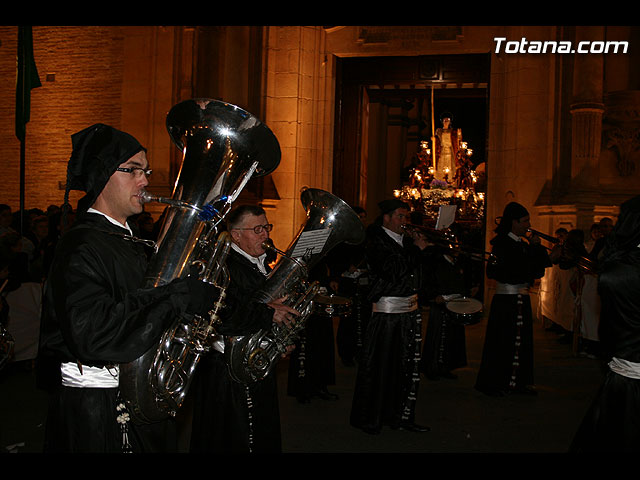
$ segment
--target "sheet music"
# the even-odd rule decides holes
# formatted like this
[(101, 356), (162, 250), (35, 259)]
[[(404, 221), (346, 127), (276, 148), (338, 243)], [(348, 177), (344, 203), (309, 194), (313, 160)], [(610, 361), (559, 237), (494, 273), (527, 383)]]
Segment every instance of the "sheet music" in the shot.
[(436, 230), (440, 230), (448, 228), (455, 220), (455, 218), (457, 207), (456, 205), (440, 205), (438, 217), (436, 224)]
[(292, 257), (297, 258), (314, 254), (319, 254), (323, 249), (331, 231), (331, 229), (320, 229), (322, 230), (306, 231), (301, 234), (291, 255)]

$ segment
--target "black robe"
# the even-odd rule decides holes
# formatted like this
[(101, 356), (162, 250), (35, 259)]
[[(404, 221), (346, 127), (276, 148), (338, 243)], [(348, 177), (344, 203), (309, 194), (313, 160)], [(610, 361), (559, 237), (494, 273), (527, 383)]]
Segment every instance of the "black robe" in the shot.
[[(373, 313), (368, 323), (358, 361), (358, 368), (350, 418), (351, 425), (369, 431), (379, 431), (383, 425), (397, 427), (406, 422), (414, 422), (415, 406), (419, 384), (419, 367), (421, 339), (421, 313), (417, 310), (409, 313)], [(396, 243), (379, 225), (369, 226), (366, 247), (366, 256), (372, 280), (368, 298), (375, 303), (383, 296), (407, 297), (418, 293), (422, 285), (422, 253), (407, 237), (403, 247)]]
[[(481, 363), (476, 382), (475, 389), (491, 395), (504, 393), (529, 387), (534, 383), (533, 335), (532, 312), (529, 294), (495, 294), (492, 299), (485, 337)], [(492, 253), (496, 260), (488, 263), (486, 270), (487, 277), (502, 283), (516, 285), (523, 284), (532, 285), (534, 281), (544, 275), (545, 268), (552, 265), (543, 246), (530, 244), (525, 241), (517, 241), (505, 234), (500, 234), (492, 240)]]
[[(190, 451), (196, 453), (277, 453), (281, 451), (281, 430), (275, 370), (262, 380), (246, 385), (237, 382), (231, 378), (223, 353), (213, 351), (202, 358), (195, 375), (193, 388), (194, 406)], [(274, 309), (254, 300), (256, 291), (264, 284), (266, 278), (253, 263), (232, 249), (227, 259), (227, 266), (231, 280), (225, 301), (226, 305), (221, 315), (223, 325), (219, 333), (226, 336), (250, 335), (260, 330), (270, 328)]]
[[(116, 410), (117, 388), (72, 388), (60, 386), (60, 363), (65, 362), (79, 362), (84, 365), (98, 367), (131, 362), (156, 345), (160, 337), (176, 318), (184, 313), (189, 303), (189, 294), (187, 284), (179, 280), (157, 288), (143, 288), (146, 258), (142, 244), (123, 238), (130, 235), (127, 230), (114, 225), (100, 214), (86, 213), (59, 241), (50, 274), (45, 284), (38, 364), (39, 385), (51, 391), (44, 451), (103, 452), (120, 452), (122, 441)], [(130, 426), (130, 439), (134, 451), (174, 451), (176, 447), (173, 422), (169, 420), (148, 426)]]
[(465, 327), (454, 322), (444, 303), (438, 303), (434, 300), (441, 295), (459, 294), (464, 296), (468, 294), (465, 284), (464, 272), (459, 263), (452, 263), (440, 252), (430, 257), (426, 274), (427, 281), (424, 293), (430, 304), (428, 324), (426, 329), (421, 361), (421, 371), (428, 377), (437, 377), (450, 371), (467, 365), (465, 337)]
[[(328, 385), (335, 385), (335, 345), (333, 323), (333, 317), (318, 312), (315, 307), (313, 312), (308, 316), (296, 342), (295, 347), (289, 358), (287, 394), (298, 398), (299, 401), (306, 402), (321, 392), (326, 392)], [(329, 286), (329, 270), (326, 261), (320, 261), (311, 271), (308, 278), (309, 282), (318, 281), (321, 286), (327, 289), (328, 294), (334, 293)]]
[[(598, 289), (601, 300), (601, 312), (599, 334), (606, 361), (613, 357), (635, 363), (640, 365), (640, 273), (640, 249), (637, 248), (607, 263), (599, 273)], [(640, 380), (608, 370), (604, 381), (586, 414), (574, 438), (571, 450), (579, 452), (612, 452), (623, 453), (640, 451)]]
[[(333, 280), (338, 284), (337, 295), (350, 299), (352, 303), (350, 311), (340, 317), (336, 334), (336, 341), (337, 353), (344, 364), (348, 366), (353, 365), (357, 354), (362, 345), (363, 334), (366, 329), (366, 325), (371, 313), (371, 302), (367, 300), (366, 294), (368, 279), (363, 244), (353, 245), (344, 243), (337, 246), (335, 250), (331, 252), (329, 264)], [(356, 278), (342, 275), (350, 269), (358, 269), (360, 275)]]

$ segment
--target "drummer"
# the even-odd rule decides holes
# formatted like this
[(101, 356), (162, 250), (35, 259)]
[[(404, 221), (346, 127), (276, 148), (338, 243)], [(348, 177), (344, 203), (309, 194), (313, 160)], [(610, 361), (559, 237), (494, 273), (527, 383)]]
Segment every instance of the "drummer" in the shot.
[(447, 308), (447, 303), (461, 297), (474, 297), (478, 290), (478, 286), (468, 288), (465, 281), (464, 259), (456, 250), (442, 246), (428, 247), (430, 253), (426, 260), (430, 266), (424, 270), (426, 274), (423, 305), (428, 302), (430, 307), (420, 366), (421, 371), (429, 380), (437, 380), (441, 378), (455, 379), (458, 377), (451, 371), (467, 365), (465, 331), (465, 326), (457, 321)]

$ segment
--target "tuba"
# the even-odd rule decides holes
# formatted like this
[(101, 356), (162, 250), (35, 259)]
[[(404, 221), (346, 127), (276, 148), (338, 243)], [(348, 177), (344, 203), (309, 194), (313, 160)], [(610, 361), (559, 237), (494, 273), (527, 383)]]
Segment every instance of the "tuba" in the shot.
[(265, 242), (264, 247), (272, 250), (281, 255), (273, 270), (268, 275), (264, 286), (257, 293), (257, 300), (265, 304), (286, 296), (285, 303), (301, 313), (292, 326), (273, 323), (270, 329), (263, 329), (251, 335), (224, 337), (224, 353), (230, 376), (237, 382), (246, 384), (261, 380), (272, 371), (278, 360), (297, 339), (313, 309), (313, 301), (319, 289), (319, 282), (308, 282), (309, 272), (333, 247), (340, 243), (359, 244), (365, 239), (364, 227), (359, 217), (344, 201), (330, 193), (322, 190), (309, 188), (304, 190), (301, 195), (301, 200), (307, 214), (307, 220), (285, 252), (276, 249), (271, 243)]
[(163, 285), (196, 271), (200, 280), (215, 285), (221, 294), (207, 317), (183, 314), (164, 332), (157, 345), (132, 362), (120, 365), (120, 390), (133, 422), (140, 424), (156, 422), (175, 415), (182, 404), (201, 356), (217, 345), (216, 326), (220, 309), (224, 306), (224, 297), (229, 278), (225, 262), (231, 243), (228, 232), (219, 232), (219, 225), (250, 178), (266, 175), (278, 166), (281, 156), (278, 141), (269, 128), (252, 115), (236, 106), (212, 99), (194, 99), (178, 103), (168, 113), (166, 121), (168, 131), (173, 141), (184, 155), (171, 198), (156, 197), (145, 192), (141, 194), (141, 201), (157, 201), (168, 205), (156, 247), (145, 274), (145, 286), (149, 288)]

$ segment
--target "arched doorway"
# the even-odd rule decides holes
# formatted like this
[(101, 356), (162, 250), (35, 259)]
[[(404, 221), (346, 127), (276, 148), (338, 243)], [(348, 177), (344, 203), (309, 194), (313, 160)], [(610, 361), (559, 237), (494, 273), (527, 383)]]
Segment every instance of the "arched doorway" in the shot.
[[(453, 129), (462, 129), (462, 138), (473, 150), (472, 160), (474, 167), (486, 162), (487, 151), (490, 57), (486, 54), (428, 56), (347, 58), (339, 59), (336, 72), (336, 125), (334, 145), (333, 192), (348, 203), (366, 208), (369, 222), (378, 215), (377, 202), (391, 197), (406, 179), (406, 171), (419, 150), (422, 140), (431, 140), (432, 133), (441, 126), (440, 117), (445, 111), (451, 115)], [(485, 215), (477, 222), (457, 222), (458, 234), (469, 251), (483, 251), (485, 242)], [(468, 271), (474, 282), (482, 288), (484, 281), (484, 263), (474, 261)]]
[(440, 114), (447, 111), (453, 115), (453, 128), (461, 128), (465, 140), (473, 147), (475, 164), (486, 161), (489, 68), (490, 58), (485, 54), (441, 55), (435, 56), (342, 58), (338, 59), (336, 71), (336, 110), (333, 175), (333, 192), (349, 203), (369, 208), (391, 195), (394, 188), (401, 182), (402, 170), (418, 150), (421, 138), (430, 138), (432, 127), (437, 129)]

